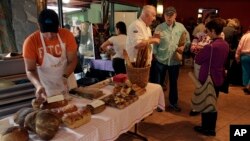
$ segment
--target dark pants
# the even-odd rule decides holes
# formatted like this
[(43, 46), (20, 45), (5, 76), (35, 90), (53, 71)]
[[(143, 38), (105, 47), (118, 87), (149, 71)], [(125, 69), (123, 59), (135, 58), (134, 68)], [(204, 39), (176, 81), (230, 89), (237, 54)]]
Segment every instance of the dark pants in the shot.
[(118, 58), (113, 58), (112, 65), (114, 69), (116, 75), (117, 74), (122, 73), (126, 74), (126, 70), (125, 63), (124, 59)]
[(169, 85), (169, 101), (171, 105), (177, 105), (178, 97), (178, 91), (177, 84), (178, 80), (179, 72), (180, 65), (176, 65), (170, 66), (162, 64), (157, 61), (155, 65), (157, 71), (156, 76), (156, 83), (161, 84), (159, 85), (163, 86), (165, 80), (166, 74), (167, 70), (168, 71)]
[(204, 130), (209, 131), (215, 131), (216, 127), (217, 116), (217, 112), (209, 112), (207, 113), (202, 113), (201, 116), (202, 121), (201, 126)]

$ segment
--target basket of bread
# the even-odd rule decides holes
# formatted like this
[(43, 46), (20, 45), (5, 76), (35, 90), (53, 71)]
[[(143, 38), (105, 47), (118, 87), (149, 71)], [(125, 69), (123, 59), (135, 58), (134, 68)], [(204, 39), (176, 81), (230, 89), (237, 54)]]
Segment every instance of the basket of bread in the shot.
[(133, 84), (137, 84), (139, 87), (144, 88), (147, 86), (149, 78), (150, 66), (151, 61), (150, 57), (151, 53), (151, 46), (149, 45), (146, 47), (138, 50), (137, 57), (135, 62), (131, 62), (125, 49), (123, 52), (123, 54), (126, 61), (126, 69), (128, 78), (131, 82)]

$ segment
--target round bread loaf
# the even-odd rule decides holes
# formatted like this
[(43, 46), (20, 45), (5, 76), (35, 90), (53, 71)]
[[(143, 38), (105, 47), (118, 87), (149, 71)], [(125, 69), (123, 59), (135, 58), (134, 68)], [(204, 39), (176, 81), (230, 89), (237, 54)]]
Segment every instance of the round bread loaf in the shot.
[(35, 125), (36, 123), (36, 132), (41, 139), (45, 140), (49, 140), (53, 138), (57, 132), (60, 124), (61, 123), (60, 119), (59, 119), (49, 110), (42, 110), (37, 113), (36, 118)]
[(24, 107), (26, 108), (22, 108), (15, 113), (13, 118), (15, 123), (18, 124), (20, 125), (18, 126), (24, 127), (24, 125), (25, 117), (30, 113), (34, 111), (32, 108), (30, 108)]
[(21, 127), (17, 126), (11, 126), (13, 127), (6, 128), (6, 129), (2, 131), (0, 138), (0, 141), (29, 141), (29, 135), (27, 130)]
[(33, 132), (36, 132), (36, 126), (35, 122), (36, 120), (36, 116), (39, 110), (35, 110), (37, 111), (34, 111), (30, 113), (25, 117), (24, 126), (25, 128)]

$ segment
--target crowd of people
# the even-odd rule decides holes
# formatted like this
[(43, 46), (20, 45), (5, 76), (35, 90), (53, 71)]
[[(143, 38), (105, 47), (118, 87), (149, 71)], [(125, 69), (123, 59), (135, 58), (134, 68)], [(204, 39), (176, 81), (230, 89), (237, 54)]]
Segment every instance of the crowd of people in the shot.
[[(106, 51), (108, 46), (113, 46), (115, 53), (112, 62), (116, 74), (122, 73), (126, 73), (125, 63), (123, 53), (124, 48), (128, 53), (129, 57), (132, 61), (136, 59), (138, 50), (143, 48), (148, 47), (151, 52), (151, 71), (150, 82), (156, 83), (164, 87), (165, 81), (169, 82), (168, 106), (165, 110), (170, 111), (180, 112), (181, 108), (178, 103), (178, 80), (180, 68), (182, 63), (174, 58), (175, 52), (184, 53), (188, 50), (193, 54), (194, 62), (194, 71), (196, 79), (203, 85), (210, 73), (213, 83), (217, 98), (225, 81), (229, 81), (228, 73), (234, 60), (239, 63), (241, 63), (243, 84), (246, 87), (243, 89), (246, 94), (250, 94), (250, 27), (241, 39), (239, 19), (232, 19), (224, 20), (215, 13), (210, 13), (204, 16), (202, 23), (198, 24), (191, 33), (185, 27), (182, 23), (176, 21), (177, 11), (174, 7), (170, 6), (165, 8), (164, 15), (164, 21), (156, 26), (153, 32), (150, 28), (157, 16), (155, 7), (150, 5), (145, 5), (142, 10), (140, 17), (127, 27), (125, 23), (121, 21), (115, 24), (116, 34), (102, 43), (101, 48)], [(23, 53), (27, 75), (36, 88), (36, 95), (37, 99), (42, 100), (51, 95), (61, 93), (65, 94), (68, 89), (69, 82), (67, 81), (73, 72), (77, 63), (77, 51), (78, 47), (91, 48), (94, 46), (88, 47), (90, 37), (88, 30), (90, 22), (84, 22), (78, 27), (76, 27), (73, 34), (67, 30), (59, 27), (58, 15), (51, 10), (45, 10), (40, 13), (38, 21), (40, 29), (28, 37), (25, 41), (23, 47)], [(195, 126), (194, 130), (202, 134), (209, 136), (216, 136), (216, 123), (218, 111), (214, 110), (206, 113), (201, 113), (202, 121), (200, 126)], [(178, 46), (180, 40), (183, 33), (187, 34), (184, 45)], [(199, 113), (191, 109), (190, 115), (198, 115)], [(158, 112), (163, 112), (159, 108)]]

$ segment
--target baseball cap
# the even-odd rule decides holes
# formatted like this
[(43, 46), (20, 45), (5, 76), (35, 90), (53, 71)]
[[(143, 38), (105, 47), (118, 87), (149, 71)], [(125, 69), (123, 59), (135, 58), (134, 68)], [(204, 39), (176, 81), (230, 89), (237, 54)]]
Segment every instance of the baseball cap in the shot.
[(172, 6), (168, 6), (170, 7), (167, 7), (164, 13), (165, 15), (170, 16), (172, 16), (175, 12), (176, 14), (176, 9)]
[(40, 28), (40, 30), (42, 33), (47, 32), (52, 32), (57, 33), (58, 31), (59, 24), (59, 20), (58, 16), (56, 12), (50, 9), (45, 9), (39, 14), (38, 21)]

